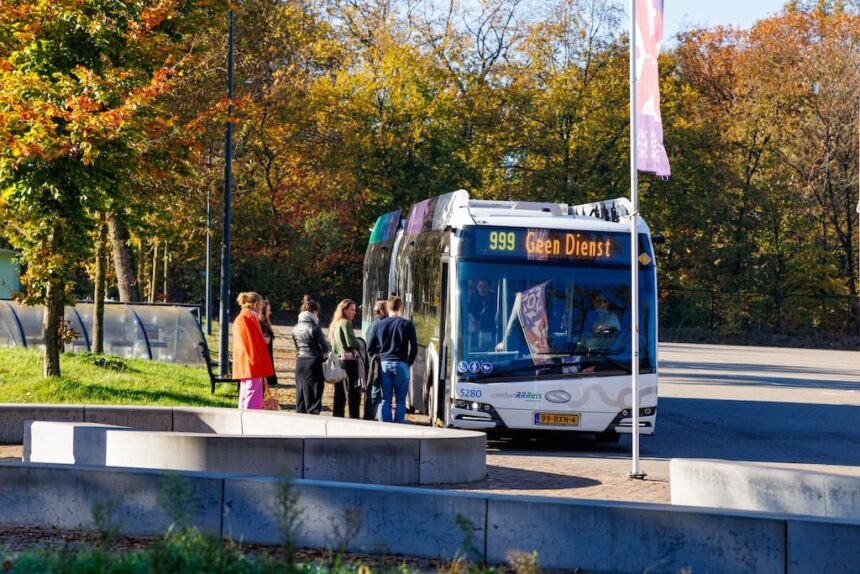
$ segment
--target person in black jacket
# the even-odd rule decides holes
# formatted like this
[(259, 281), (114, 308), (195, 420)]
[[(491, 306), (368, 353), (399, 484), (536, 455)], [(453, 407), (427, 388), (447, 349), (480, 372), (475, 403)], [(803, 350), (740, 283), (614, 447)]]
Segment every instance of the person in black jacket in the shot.
[[(368, 353), (368, 366), (366, 372), (366, 384), (364, 400), (365, 402), (363, 419), (368, 420), (379, 420), (379, 408), (382, 398), (380, 379), (381, 372), (380, 359), (378, 355), (372, 355)], [(378, 300), (374, 305), (373, 311), (374, 319), (366, 334), (367, 342), (373, 338), (381, 320), (388, 317), (387, 304), (387, 300)]]
[(296, 413), (320, 414), (324, 387), (324, 380), (322, 366), (324, 359), (331, 350), (319, 325), (319, 304), (306, 294), (302, 303), (297, 325), (294, 328), (292, 334), (297, 351), (297, 356), (295, 373), (296, 383)]
[(410, 368), (417, 356), (417, 338), (415, 328), (412, 322), (401, 317), (403, 302), (399, 296), (393, 296), (388, 299), (387, 306), (389, 317), (378, 322), (378, 327), (374, 330), (372, 339), (368, 341), (368, 354), (379, 355), (381, 362), (381, 382), (383, 398), (380, 406), (382, 422), (392, 422), (392, 395), (396, 400), (394, 422), (405, 423), (405, 403), (410, 381)]

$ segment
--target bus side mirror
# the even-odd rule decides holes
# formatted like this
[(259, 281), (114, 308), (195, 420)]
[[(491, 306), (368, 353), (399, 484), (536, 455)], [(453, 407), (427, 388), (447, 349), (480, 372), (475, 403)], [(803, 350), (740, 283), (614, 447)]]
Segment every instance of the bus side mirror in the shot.
[(663, 244), (667, 241), (664, 235), (660, 234), (656, 234), (651, 236), (652, 243), (656, 245)]

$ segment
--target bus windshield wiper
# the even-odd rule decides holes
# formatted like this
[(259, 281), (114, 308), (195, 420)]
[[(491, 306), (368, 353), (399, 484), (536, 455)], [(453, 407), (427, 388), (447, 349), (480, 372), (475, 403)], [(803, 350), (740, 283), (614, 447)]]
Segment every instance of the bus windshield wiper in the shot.
[[(580, 344), (576, 348), (568, 353), (541, 353), (535, 354), (535, 356), (566, 357), (599, 357), (605, 362), (628, 374), (632, 372), (632, 368), (620, 361), (611, 357), (611, 351), (591, 349)], [(554, 365), (559, 364), (566, 366), (573, 365), (577, 363), (564, 363), (562, 359), (562, 363), (550, 363)]]
[(593, 350), (586, 347), (581, 347), (579, 352), (572, 353), (572, 355), (587, 357), (601, 357), (604, 361), (628, 374), (632, 374), (632, 368), (626, 364), (611, 357), (610, 351), (597, 350)]

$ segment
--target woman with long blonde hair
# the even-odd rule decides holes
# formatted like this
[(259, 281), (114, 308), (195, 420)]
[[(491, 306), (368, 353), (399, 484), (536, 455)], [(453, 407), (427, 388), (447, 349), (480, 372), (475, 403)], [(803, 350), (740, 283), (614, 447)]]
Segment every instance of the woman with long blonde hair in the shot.
[(352, 322), (356, 314), (357, 308), (356, 303), (350, 299), (343, 299), (337, 306), (329, 327), (329, 337), (334, 352), (340, 356), (348, 378), (343, 381), (334, 385), (333, 417), (344, 417), (347, 403), (350, 418), (359, 419), (360, 413), (361, 388), (359, 378), (358, 362), (359, 344), (354, 332)]
[(262, 310), (263, 298), (255, 292), (242, 292), (236, 297), (241, 310), (233, 323), (233, 359), (232, 378), (240, 380), (239, 409), (263, 409), (264, 382), (267, 377), (274, 374), (273, 366), (258, 318)]

